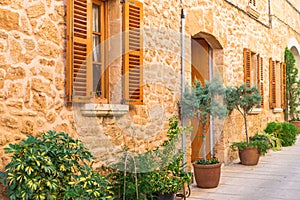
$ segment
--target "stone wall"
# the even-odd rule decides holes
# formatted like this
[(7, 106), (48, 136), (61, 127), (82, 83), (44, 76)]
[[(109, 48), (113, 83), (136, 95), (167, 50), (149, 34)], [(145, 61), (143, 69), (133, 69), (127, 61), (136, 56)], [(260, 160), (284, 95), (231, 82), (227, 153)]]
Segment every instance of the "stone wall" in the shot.
[[(2, 148), (12, 142), (17, 142), (29, 135), (36, 135), (43, 131), (54, 129), (67, 132), (83, 140), (94, 153), (100, 161), (108, 162), (124, 146), (130, 147), (134, 151), (141, 152), (146, 149), (153, 148), (160, 144), (165, 137), (169, 118), (178, 114), (177, 104), (181, 93), (181, 82), (180, 1), (152, 0), (144, 0), (144, 99), (144, 105), (130, 106), (128, 113), (122, 116), (99, 117), (81, 116), (80, 105), (66, 106), (64, 98), (65, 94), (65, 1), (59, 0), (41, 0), (37, 1), (15, 0), (5, 0), (0, 2), (0, 154), (1, 160), (0, 171), (8, 161)], [(256, 7), (260, 15), (256, 20), (247, 14), (247, 1), (201, 0), (183, 1), (182, 5), (186, 12), (185, 59), (185, 69), (186, 82), (191, 85), (191, 38), (206, 38), (213, 49), (213, 62), (225, 85), (238, 85), (243, 83), (243, 48), (249, 48), (263, 57), (265, 93), (265, 104), (260, 114), (249, 116), (249, 129), (251, 134), (264, 129), (267, 123), (274, 120), (283, 121), (283, 113), (274, 113), (269, 108), (269, 57), (282, 62), (284, 49), (287, 45), (290, 38), (295, 38), (300, 44), (300, 36), (299, 13), (292, 8), (284, 1), (278, 0), (272, 1), (271, 10), (272, 17), (269, 16), (268, 0), (261, 1)], [(216, 152), (222, 161), (229, 162), (237, 156), (228, 147), (232, 142), (244, 139), (241, 116), (235, 112), (223, 121), (218, 122), (218, 137), (216, 137)], [(120, 39), (118, 35), (122, 30), (122, 23), (121, 16), (122, 6), (118, 1), (108, 1), (109, 20), (108, 38), (115, 36)], [(110, 63), (111, 88), (121, 83), (121, 57)], [(111, 95), (117, 93), (118, 99), (121, 95), (120, 87), (111, 91)], [(119, 45), (117, 49), (121, 51)]]

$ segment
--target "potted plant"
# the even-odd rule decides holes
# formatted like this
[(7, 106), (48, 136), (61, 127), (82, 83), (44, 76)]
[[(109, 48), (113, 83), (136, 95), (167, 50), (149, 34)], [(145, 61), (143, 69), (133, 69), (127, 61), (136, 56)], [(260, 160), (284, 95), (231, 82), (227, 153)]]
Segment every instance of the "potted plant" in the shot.
[(286, 120), (290, 120), (290, 122), (294, 124), (299, 130), (300, 126), (300, 120), (299, 118), (300, 110), (297, 109), (300, 105), (299, 99), (300, 97), (300, 82), (298, 79), (298, 69), (295, 65), (295, 59), (293, 54), (292, 51), (287, 48), (286, 47), (284, 54), (284, 58), (286, 65), (286, 99), (287, 107), (286, 105), (285, 116)]
[(256, 165), (259, 159), (259, 155), (265, 151), (264, 149), (265, 143), (264, 141), (249, 141), (249, 137), (247, 123), (247, 117), (249, 113), (253, 107), (259, 106), (262, 98), (257, 87), (249, 87), (244, 84), (240, 86), (228, 87), (226, 89), (226, 94), (227, 108), (231, 113), (235, 108), (243, 117), (245, 132), (245, 142), (236, 142), (231, 145), (232, 150), (239, 149), (239, 156), (242, 164), (247, 165)]
[(190, 91), (188, 89), (184, 94), (184, 96), (181, 102), (182, 110), (182, 114), (187, 117), (191, 117), (197, 119), (197, 120), (201, 126), (203, 142), (203, 152), (202, 159), (197, 161), (193, 163), (194, 171), (196, 182), (198, 187), (205, 188), (213, 188), (218, 186), (220, 178), (221, 170), (221, 164), (212, 154), (212, 158), (207, 156), (206, 145), (206, 141), (207, 125), (210, 121), (210, 117), (217, 117), (221, 119), (225, 118), (227, 115), (227, 111), (226, 107), (222, 103), (222, 99), (225, 95), (225, 90), (223, 86), (216, 78), (211, 81), (206, 81), (203, 85), (197, 80), (195, 80), (194, 87), (192, 87)]
[(175, 198), (175, 194), (183, 187), (184, 183), (189, 183), (191, 179), (191, 173), (185, 170), (185, 163), (183, 163), (183, 150), (176, 148), (181, 134), (181, 131), (185, 129), (179, 125), (177, 117), (175, 116), (169, 120), (169, 128), (167, 132), (167, 139), (155, 149), (149, 150), (144, 153), (135, 154), (129, 153), (127, 148), (122, 158), (113, 165), (107, 169), (109, 172), (108, 178), (113, 184), (112, 190), (114, 191), (116, 199), (151, 199), (156, 200), (167, 199), (172, 200)]

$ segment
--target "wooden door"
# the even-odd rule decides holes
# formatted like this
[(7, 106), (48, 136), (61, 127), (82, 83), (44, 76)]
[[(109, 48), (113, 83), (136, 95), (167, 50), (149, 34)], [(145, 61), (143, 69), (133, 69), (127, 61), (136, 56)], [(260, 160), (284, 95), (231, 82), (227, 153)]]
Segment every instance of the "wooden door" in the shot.
[[(195, 79), (197, 79), (203, 84), (204, 84), (204, 80), (209, 80), (209, 46), (207, 42), (203, 39), (193, 39), (192, 46), (192, 71), (191, 69), (192, 83), (196, 82), (195, 81)], [(192, 123), (193, 129), (191, 141), (192, 141), (192, 145), (191, 143), (192, 148), (191, 161), (193, 162), (198, 159), (203, 159), (203, 138), (202, 133), (201, 122), (197, 121), (196, 119), (192, 119)], [(209, 128), (210, 126), (209, 121), (206, 126), (206, 147), (207, 157), (211, 156), (210, 155), (209, 152), (210, 148), (209, 143), (210, 138), (209, 137)]]

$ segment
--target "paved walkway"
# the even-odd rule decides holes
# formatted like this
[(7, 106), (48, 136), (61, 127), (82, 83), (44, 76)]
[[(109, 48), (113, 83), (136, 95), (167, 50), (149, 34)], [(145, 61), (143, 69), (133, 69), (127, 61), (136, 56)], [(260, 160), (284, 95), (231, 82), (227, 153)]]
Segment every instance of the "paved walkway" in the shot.
[(232, 164), (222, 167), (221, 178), (219, 186), (213, 189), (205, 189), (197, 188), (195, 184), (191, 184), (192, 190), (191, 196), (187, 200), (256, 200), (300, 200), (300, 137), (299, 135), (295, 146), (289, 147), (284, 147), (282, 151), (271, 151), (264, 156), (261, 156), (257, 166), (245, 166), (237, 163), (240, 161), (237, 161)]

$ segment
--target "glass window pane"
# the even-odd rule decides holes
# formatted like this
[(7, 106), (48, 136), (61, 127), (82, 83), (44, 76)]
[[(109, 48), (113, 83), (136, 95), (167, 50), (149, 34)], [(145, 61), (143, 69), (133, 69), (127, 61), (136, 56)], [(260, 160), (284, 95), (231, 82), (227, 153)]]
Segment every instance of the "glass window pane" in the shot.
[(100, 6), (95, 4), (93, 4), (93, 31), (96, 32), (100, 32), (101, 22), (100, 17), (101, 15), (100, 10)]
[(101, 51), (100, 36), (98, 35), (93, 35), (93, 62), (101, 62)]
[(101, 91), (101, 65), (97, 64), (93, 64), (93, 91), (96, 92)]

